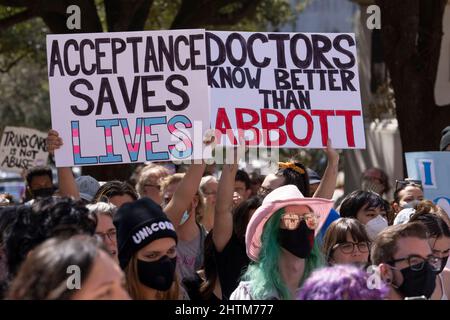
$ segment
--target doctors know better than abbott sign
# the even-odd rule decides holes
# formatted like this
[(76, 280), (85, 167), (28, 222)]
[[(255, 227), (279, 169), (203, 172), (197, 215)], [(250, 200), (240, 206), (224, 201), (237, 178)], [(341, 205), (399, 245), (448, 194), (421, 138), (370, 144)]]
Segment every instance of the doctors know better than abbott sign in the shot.
[(199, 30), (175, 30), (135, 32), (58, 35), (47, 36), (47, 53), (51, 104), (52, 128), (57, 130), (65, 143), (55, 154), (57, 166), (88, 165), (204, 158), (201, 138), (210, 126), (216, 130), (218, 143), (237, 144), (237, 135), (244, 135), (248, 145), (256, 146), (277, 146), (289, 148), (323, 148), (330, 136), (335, 148), (365, 148), (365, 144), (354, 36), (350, 34), (259, 33), (239, 32), (222, 32)]

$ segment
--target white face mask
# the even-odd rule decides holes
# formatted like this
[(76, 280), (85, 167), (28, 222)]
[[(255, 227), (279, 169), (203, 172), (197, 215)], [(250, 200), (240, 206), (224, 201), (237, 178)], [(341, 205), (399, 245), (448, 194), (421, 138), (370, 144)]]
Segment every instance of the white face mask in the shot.
[(413, 200), (409, 202), (403, 202), (400, 204), (402, 208), (406, 209), (409, 208), (414, 208), (418, 205), (420, 201), (418, 200)]
[(184, 212), (181, 220), (179, 226), (183, 225), (189, 218), (190, 216), (188, 210), (185, 210)]
[(380, 215), (377, 216), (377, 217), (369, 221), (365, 226), (365, 228), (370, 240), (373, 241), (380, 232), (387, 227), (388, 227), (388, 224), (386, 220)]

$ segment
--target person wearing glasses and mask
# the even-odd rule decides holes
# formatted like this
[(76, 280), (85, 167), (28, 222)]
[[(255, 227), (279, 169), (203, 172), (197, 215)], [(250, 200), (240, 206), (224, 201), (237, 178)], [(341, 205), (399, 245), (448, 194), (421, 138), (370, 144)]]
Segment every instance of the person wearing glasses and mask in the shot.
[(97, 221), (97, 223), (95, 231), (95, 235), (100, 238), (101, 238), (106, 247), (113, 258), (118, 264), (118, 260), (117, 239), (116, 229), (113, 223), (113, 218), (116, 212), (116, 207), (112, 204), (107, 203), (103, 202), (99, 202), (94, 204), (90, 204), (86, 206), (90, 213), (95, 214)]
[(441, 259), (441, 263), (436, 281), (436, 287), (431, 298), (433, 300), (447, 300), (450, 296), (450, 270), (445, 267), (447, 263), (450, 251), (450, 231), (445, 221), (436, 214), (422, 210), (419, 211), (411, 217), (410, 222), (416, 221), (425, 225), (427, 229), (429, 237), (429, 241), (434, 255)]
[(369, 261), (370, 240), (363, 225), (358, 220), (350, 218), (338, 218), (340, 219), (333, 221), (326, 231), (323, 241), (322, 251), (329, 265), (344, 264), (352, 264), (358, 266), (366, 266)]
[(417, 299), (430, 299), (436, 287), (436, 276), (441, 267), (441, 259), (433, 255), (433, 252), (428, 240), (427, 228), (421, 223), (417, 222), (411, 222), (409, 223), (391, 226), (382, 231), (373, 243), (371, 249), (371, 260), (374, 266), (375, 273), (372, 278), (372, 284), (376, 286), (378, 281), (382, 281), (390, 287), (388, 295), (388, 300)]
[(299, 288), (312, 271), (323, 265), (322, 256), (319, 248), (315, 241), (315, 237), (325, 221), (334, 203), (330, 200), (315, 198), (305, 198), (295, 185), (288, 185), (277, 188), (267, 195), (260, 206), (252, 216), (248, 224), (246, 234), (246, 253), (253, 262), (249, 265), (237, 288), (230, 296), (230, 300), (285, 300), (294, 299)]
[(392, 207), (397, 215), (401, 210), (405, 209), (414, 208), (418, 203), (424, 199), (424, 196), (422, 187), (421, 182), (417, 180), (406, 179), (403, 181), (396, 181), (396, 186), (394, 194), (394, 199), (392, 205)]

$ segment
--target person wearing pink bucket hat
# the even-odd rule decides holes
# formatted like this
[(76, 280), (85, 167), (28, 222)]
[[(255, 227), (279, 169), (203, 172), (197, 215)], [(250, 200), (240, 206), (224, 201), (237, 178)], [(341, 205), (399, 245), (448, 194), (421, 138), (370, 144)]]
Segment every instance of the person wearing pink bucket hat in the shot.
[(267, 195), (262, 204), (255, 212), (248, 223), (246, 234), (246, 253), (253, 262), (244, 274), (238, 287), (230, 297), (230, 300), (277, 299), (294, 299), (297, 290), (313, 270), (323, 265), (323, 260), (319, 247), (315, 242), (315, 237), (324, 223), (333, 205), (331, 200), (316, 198), (305, 198), (295, 185), (286, 185), (276, 189)]

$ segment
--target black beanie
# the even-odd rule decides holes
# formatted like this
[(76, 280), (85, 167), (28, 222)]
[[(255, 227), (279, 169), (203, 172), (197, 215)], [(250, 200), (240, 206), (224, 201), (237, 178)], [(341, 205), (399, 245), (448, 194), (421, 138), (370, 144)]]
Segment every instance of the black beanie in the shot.
[(131, 259), (136, 252), (148, 244), (157, 239), (169, 237), (174, 238), (177, 242), (177, 235), (174, 226), (163, 211), (161, 207), (152, 200), (148, 198), (143, 198), (131, 203), (127, 203), (120, 207), (114, 217), (114, 224), (117, 230), (117, 237), (118, 255), (121, 268), (125, 269)]
[(442, 137), (440, 143), (440, 150), (443, 151), (445, 150), (450, 143), (450, 126), (447, 126), (442, 132)]

